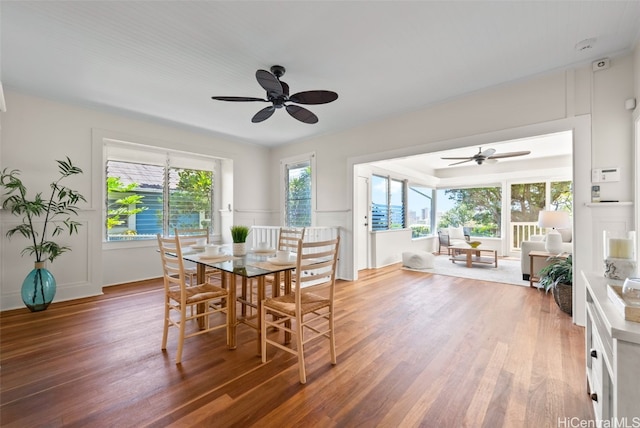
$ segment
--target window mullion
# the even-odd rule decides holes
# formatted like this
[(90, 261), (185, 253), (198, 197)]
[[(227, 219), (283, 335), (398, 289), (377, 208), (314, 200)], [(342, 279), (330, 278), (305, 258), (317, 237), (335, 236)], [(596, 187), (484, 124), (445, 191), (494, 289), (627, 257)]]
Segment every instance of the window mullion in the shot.
[(162, 220), (164, 235), (167, 236), (171, 236), (171, 232), (169, 229), (170, 215), (170, 192), (169, 188), (170, 180), (170, 162), (168, 156), (165, 161), (164, 171), (163, 192), (163, 207)]

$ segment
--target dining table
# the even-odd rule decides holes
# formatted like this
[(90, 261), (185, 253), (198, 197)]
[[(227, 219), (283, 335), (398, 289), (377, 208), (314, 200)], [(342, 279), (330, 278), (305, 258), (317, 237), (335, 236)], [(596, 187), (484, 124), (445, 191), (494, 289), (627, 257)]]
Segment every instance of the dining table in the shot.
[[(257, 349), (259, 355), (261, 351), (261, 319), (260, 314), (262, 303), (266, 296), (266, 277), (273, 274), (272, 296), (277, 296), (280, 292), (280, 284), (283, 284), (284, 292), (289, 294), (292, 284), (292, 272), (296, 267), (296, 259), (292, 256), (289, 260), (279, 261), (274, 257), (276, 249), (248, 251), (245, 255), (220, 254), (213, 256), (208, 256), (202, 251), (195, 250), (183, 251), (182, 258), (187, 261), (195, 263), (197, 268), (196, 278), (198, 283), (204, 283), (207, 267), (217, 269), (221, 272), (222, 287), (229, 290), (229, 301), (226, 306), (229, 313), (229, 324), (227, 342), (229, 349), (235, 349), (237, 345), (237, 326), (242, 323), (256, 329), (258, 333)], [(256, 287), (257, 301), (253, 303), (251, 295), (254, 283)], [(237, 295), (238, 277), (241, 282), (241, 294)], [(241, 311), (238, 317), (236, 304), (239, 304)], [(249, 309), (249, 316), (247, 312), (248, 307), (254, 310)]]

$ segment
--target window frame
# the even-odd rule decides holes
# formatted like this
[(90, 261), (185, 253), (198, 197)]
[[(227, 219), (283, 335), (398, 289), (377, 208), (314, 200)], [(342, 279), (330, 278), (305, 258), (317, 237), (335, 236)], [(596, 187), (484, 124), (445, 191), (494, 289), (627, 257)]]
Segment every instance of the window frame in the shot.
[[(370, 191), (371, 203), (370, 209), (371, 229), (372, 232), (388, 231), (395, 230), (402, 230), (407, 228), (407, 193), (408, 181), (405, 179), (395, 178), (390, 175), (383, 175), (379, 173), (371, 173), (371, 187)], [(375, 181), (376, 177), (386, 181), (386, 205), (385, 203), (387, 224), (385, 228), (381, 228), (375, 227), (373, 212)], [(393, 183), (399, 183), (401, 192), (402, 222), (401, 227), (392, 227), (394, 218), (393, 202), (395, 193), (393, 191)]]
[(220, 221), (218, 217), (221, 198), (220, 192), (215, 189), (222, 189), (221, 182), (221, 165), (222, 159), (216, 157), (170, 149), (161, 148), (154, 146), (102, 137), (101, 139), (102, 149), (101, 168), (103, 172), (101, 183), (102, 202), (101, 206), (102, 216), (102, 227), (101, 240), (104, 245), (118, 247), (122, 245), (130, 246), (146, 246), (155, 245), (155, 237), (129, 240), (108, 240), (107, 219), (107, 207), (109, 198), (105, 184), (108, 176), (106, 166), (109, 161), (117, 161), (158, 166), (163, 168), (163, 204), (162, 235), (168, 235), (172, 234), (168, 229), (169, 222), (167, 209), (169, 204), (168, 196), (170, 183), (167, 179), (171, 169), (189, 169), (213, 172), (211, 187), (211, 224), (210, 229), (213, 236), (217, 236), (221, 234), (219, 230)]
[(310, 223), (309, 227), (316, 225), (316, 208), (317, 204), (316, 189), (317, 188), (316, 157), (315, 152), (311, 152), (304, 154), (281, 159), (280, 164), (280, 201), (281, 213), (280, 224), (285, 227), (289, 227), (288, 220), (288, 177), (289, 167), (294, 167), (308, 162), (311, 171), (310, 178), (311, 182), (310, 199)]
[[(407, 193), (407, 202), (405, 210), (407, 227), (412, 229), (412, 239), (419, 239), (434, 236), (435, 224), (436, 190), (435, 186), (431, 186), (416, 182), (408, 182), (406, 191)], [(427, 225), (429, 228), (429, 233), (425, 235), (413, 236), (413, 228), (409, 218), (411, 206), (410, 203), (410, 193), (413, 188), (418, 188), (429, 189), (431, 194), (430, 196), (422, 194), (426, 198), (430, 200), (430, 210), (429, 222)]]

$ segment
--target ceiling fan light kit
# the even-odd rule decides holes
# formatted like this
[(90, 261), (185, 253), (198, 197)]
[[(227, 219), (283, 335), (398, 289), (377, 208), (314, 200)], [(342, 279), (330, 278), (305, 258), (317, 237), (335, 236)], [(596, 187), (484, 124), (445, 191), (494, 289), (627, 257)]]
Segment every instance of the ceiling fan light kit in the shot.
[(318, 122), (318, 117), (306, 108), (294, 104), (314, 105), (330, 103), (334, 101), (338, 98), (338, 94), (332, 91), (322, 90), (317, 90), (305, 91), (289, 95), (289, 85), (279, 79), (286, 71), (284, 67), (277, 65), (270, 67), (270, 71), (262, 70), (256, 70), (256, 79), (260, 85), (266, 92), (266, 99), (262, 98), (230, 96), (213, 96), (212, 99), (221, 101), (242, 102), (271, 102), (272, 105), (264, 108), (257, 112), (251, 120), (254, 123), (262, 122), (272, 116), (276, 109), (284, 107), (289, 114), (294, 118), (304, 123), (313, 124)]
[(448, 165), (451, 166), (458, 165), (466, 162), (475, 161), (479, 166), (486, 162), (489, 163), (497, 162), (498, 159), (521, 156), (527, 155), (531, 153), (530, 151), (525, 151), (511, 152), (496, 154), (496, 150), (492, 148), (483, 151), (480, 147), (478, 153), (472, 156), (468, 157), (443, 157), (440, 159), (447, 160), (459, 160), (459, 162), (455, 162)]

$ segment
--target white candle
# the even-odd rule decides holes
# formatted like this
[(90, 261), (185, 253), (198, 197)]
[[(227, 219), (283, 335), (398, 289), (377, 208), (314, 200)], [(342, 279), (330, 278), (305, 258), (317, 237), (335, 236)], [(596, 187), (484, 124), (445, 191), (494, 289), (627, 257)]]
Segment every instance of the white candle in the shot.
[(633, 255), (633, 240), (629, 239), (615, 238), (609, 238), (609, 257), (614, 258), (631, 259)]

